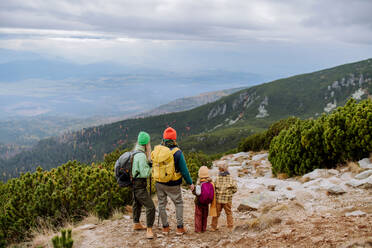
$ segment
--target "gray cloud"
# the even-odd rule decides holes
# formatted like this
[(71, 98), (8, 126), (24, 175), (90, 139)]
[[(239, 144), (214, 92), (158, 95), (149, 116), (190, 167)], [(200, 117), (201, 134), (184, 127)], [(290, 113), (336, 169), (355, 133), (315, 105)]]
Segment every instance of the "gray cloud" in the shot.
[[(185, 70), (206, 67), (213, 68), (244, 69), (262, 72), (261, 67), (267, 67), (264, 72), (278, 70), (282, 67), (300, 68), (291, 72), (302, 72), (313, 68), (299, 65), (332, 65), (372, 56), (372, 16), (369, 12), (372, 8), (372, 0), (288, 0), (284, 1), (272, 0), (202, 0), (198, 1), (180, 0), (49, 0), (13, 0), (0, 2), (0, 48), (24, 51), (30, 51), (50, 57), (59, 57), (81, 63), (89, 63), (103, 61), (113, 61), (125, 64), (172, 69), (181, 68)], [(303, 57), (303, 63), (293, 65), (293, 61)], [(264, 64), (260, 66), (257, 61)]]
[[(20, 28), (91, 31), (103, 33), (113, 33), (117, 36), (125, 36), (130, 38), (159, 40), (186, 40), (235, 41), (255, 39), (296, 40), (308, 39), (308, 31), (317, 34), (329, 34), (326, 36), (339, 40), (342, 36), (342, 29), (355, 28), (371, 35), (372, 31), (372, 17), (370, 13), (372, 2), (365, 0), (356, 0), (352, 1), (340, 0), (275, 1), (271, 0), (252, 1), (238, 0), (220, 1), (208, 0), (202, 1), (168, 0), (106, 1), (96, 0), (88, 1), (84, 0), (76, 1), (63, 0), (57, 1), (48, 1), (32, 0), (26, 1), (16, 0), (14, 1), (3, 1), (0, 5), (0, 27), (9, 28)], [(358, 42), (358, 35), (352, 40), (344, 38), (349, 42)], [(337, 30), (329, 30), (333, 27)]]

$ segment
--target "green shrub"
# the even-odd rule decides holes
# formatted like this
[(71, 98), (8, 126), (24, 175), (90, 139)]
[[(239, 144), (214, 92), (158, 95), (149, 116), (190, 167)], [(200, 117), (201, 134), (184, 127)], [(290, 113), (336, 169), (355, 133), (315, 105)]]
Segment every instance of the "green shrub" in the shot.
[(192, 152), (188, 153), (185, 153), (185, 158), (190, 174), (194, 184), (196, 183), (198, 176), (198, 171), (201, 166), (206, 166), (209, 168), (213, 167), (212, 166), (212, 161), (211, 157), (201, 152)]
[(281, 120), (272, 124), (267, 131), (262, 132), (254, 134), (250, 136), (249, 136), (240, 142), (238, 146), (238, 151), (255, 151), (268, 150), (270, 146), (270, 144), (273, 138), (279, 134), (281, 130), (287, 129), (299, 119), (294, 117), (289, 117), (289, 118)]
[(254, 134), (248, 137), (241, 142), (239, 143), (238, 148), (239, 151), (260, 151), (265, 149), (265, 140), (266, 132), (262, 132), (260, 133)]
[(129, 188), (119, 188), (114, 175), (113, 162), (108, 163), (87, 165), (81, 164), (75, 161), (67, 163), (49, 171), (44, 171), (39, 167), (35, 173), (27, 173), (18, 178), (12, 179), (2, 186), (2, 191), (0, 207), (0, 238), (2, 235), (7, 242), (16, 242), (28, 237), (30, 228), (37, 226), (38, 220), (41, 218), (52, 225), (57, 227), (62, 225), (67, 220), (76, 221), (80, 220), (90, 212), (94, 212), (101, 218), (108, 218), (114, 209), (123, 209), (126, 204), (131, 203), (131, 194)]
[(372, 101), (368, 99), (357, 104), (355, 100), (350, 100), (343, 108), (339, 108), (333, 114), (329, 115), (325, 122), (324, 139), (326, 152), (329, 154), (329, 158), (334, 163), (341, 163), (345, 161), (357, 159), (368, 156), (372, 149)]
[(313, 120), (309, 120), (303, 121), (299, 120), (287, 130), (283, 130), (278, 136), (273, 138), (270, 148), (269, 159), (272, 164), (272, 169), (274, 176), (278, 173), (285, 173), (290, 176), (297, 175), (301, 175), (316, 168), (319, 168), (327, 162), (324, 159), (324, 151), (322, 135), (323, 131), (322, 125), (318, 122)]
[(270, 146), (269, 159), (272, 164), (272, 170), (274, 175), (281, 173), (285, 173), (291, 176), (298, 175), (302, 175), (317, 168), (330, 168), (335, 167), (338, 163), (342, 163), (348, 160), (358, 160), (369, 155), (372, 150), (372, 100), (365, 100), (358, 103), (351, 98), (344, 107), (340, 107), (334, 112), (328, 115), (324, 115), (316, 120), (307, 120), (303, 121), (297, 120), (289, 129), (281, 131), (278, 136), (273, 139)]

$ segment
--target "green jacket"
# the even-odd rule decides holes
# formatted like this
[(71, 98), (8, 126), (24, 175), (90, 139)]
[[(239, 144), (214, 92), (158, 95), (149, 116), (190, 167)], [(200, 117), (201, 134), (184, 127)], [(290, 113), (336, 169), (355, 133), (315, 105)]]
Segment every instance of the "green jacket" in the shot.
[(142, 152), (135, 154), (135, 155), (133, 159), (132, 174), (133, 178), (148, 178), (151, 174), (151, 167), (150, 167), (146, 156), (144, 152), (145, 152), (145, 147), (140, 145), (136, 145), (135, 150), (138, 151), (142, 151)]

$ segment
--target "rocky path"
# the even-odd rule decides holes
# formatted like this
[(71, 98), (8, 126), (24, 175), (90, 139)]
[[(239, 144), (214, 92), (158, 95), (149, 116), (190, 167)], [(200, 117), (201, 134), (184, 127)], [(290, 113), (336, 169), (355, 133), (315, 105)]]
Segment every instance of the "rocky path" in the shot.
[[(232, 174), (238, 182), (238, 191), (234, 197), (233, 202), (235, 225), (234, 231), (228, 233), (224, 214), (220, 219), (220, 229), (216, 232), (208, 231), (202, 234), (196, 234), (193, 230), (194, 207), (193, 196), (189, 190), (183, 190), (184, 202), (184, 220), (188, 233), (181, 237), (175, 235), (175, 212), (173, 203), (168, 202), (168, 215), (170, 219), (171, 231), (170, 235), (166, 236), (161, 235), (161, 230), (157, 225), (157, 216), (155, 223), (154, 231), (158, 237), (152, 240), (145, 240), (145, 232), (132, 232), (131, 213), (126, 214), (114, 220), (108, 220), (93, 224), (82, 224), (74, 228), (73, 235), (76, 239), (74, 246), (87, 248), (100, 247), (245, 247), (372, 247), (372, 164), (367, 158), (359, 162), (362, 168), (357, 171), (352, 166), (331, 170), (316, 170), (300, 178), (282, 179), (272, 178), (270, 167), (266, 153), (241, 153), (226, 156), (213, 164), (228, 163)], [(215, 166), (211, 171), (212, 177), (218, 173)], [(141, 218), (144, 224), (144, 212)]]

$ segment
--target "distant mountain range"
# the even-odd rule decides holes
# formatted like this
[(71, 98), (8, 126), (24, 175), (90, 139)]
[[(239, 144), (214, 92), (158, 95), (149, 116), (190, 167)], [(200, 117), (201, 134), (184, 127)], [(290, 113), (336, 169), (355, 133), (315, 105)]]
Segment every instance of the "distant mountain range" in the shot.
[[(157, 115), (167, 113), (178, 112), (188, 110), (219, 99), (232, 93), (242, 89), (243, 88), (234, 88), (225, 90), (203, 93), (199, 95), (191, 97), (180, 98), (146, 112), (136, 115), (119, 116), (115, 117), (95, 116), (88, 118), (81, 118), (62, 116), (56, 116), (42, 115), (33, 117), (21, 118), (20, 117), (11, 119), (4, 121), (0, 121), (0, 143), (11, 144), (7, 147), (17, 148), (15, 152), (8, 154), (14, 154), (21, 151), (20, 147), (29, 148), (40, 140), (49, 137), (61, 135), (66, 132), (79, 130), (86, 127), (110, 123), (124, 119)], [(1, 149), (0, 151), (0, 157), (2, 156)]]
[(177, 99), (166, 104), (164, 104), (149, 111), (139, 114), (134, 117), (146, 117), (164, 114), (170, 113), (179, 112), (192, 109), (205, 104), (216, 101), (222, 97), (229, 95), (240, 90), (244, 89), (242, 86), (241, 88), (227, 89), (225, 90), (209, 92), (200, 94), (196, 96), (181, 98)]
[(34, 170), (37, 165), (41, 165), (45, 168), (50, 168), (73, 159), (88, 163), (97, 160), (101, 160), (104, 154), (110, 152), (118, 147), (132, 147), (140, 130), (145, 130), (152, 135), (152, 145), (160, 141), (162, 132), (167, 126), (172, 126), (178, 131), (179, 143), (184, 150), (203, 150), (210, 153), (225, 151), (237, 145), (238, 141), (250, 133), (269, 126), (274, 121), (292, 116), (297, 116), (301, 118), (315, 118), (325, 112), (330, 112), (338, 106), (343, 105), (349, 98), (362, 99), (369, 97), (372, 93), (372, 58), (360, 62), (344, 65), (324, 70), (282, 79), (241, 90), (218, 100), (187, 111), (126, 120), (69, 133), (57, 138), (53, 138), (40, 141), (31, 151), (23, 152), (8, 160), (0, 162), (1, 166), (5, 173), (4, 179), (15, 176), (20, 172)]

